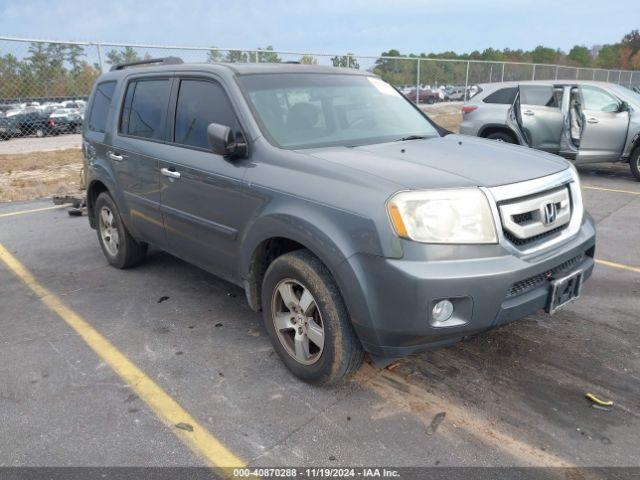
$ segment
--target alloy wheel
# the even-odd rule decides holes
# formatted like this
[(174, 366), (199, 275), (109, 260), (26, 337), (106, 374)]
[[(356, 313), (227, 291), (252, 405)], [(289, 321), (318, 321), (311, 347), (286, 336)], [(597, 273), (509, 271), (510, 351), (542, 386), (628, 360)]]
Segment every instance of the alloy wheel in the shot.
[(280, 281), (274, 290), (272, 301), (272, 319), (278, 339), (289, 355), (299, 363), (305, 365), (311, 365), (318, 361), (323, 351), (325, 338), (324, 324), (316, 301), (308, 288), (296, 280), (290, 278)]
[(119, 233), (114, 221), (114, 216), (112, 211), (107, 206), (103, 206), (100, 211), (99, 220), (99, 230), (103, 244), (110, 256), (115, 257), (117, 256), (119, 249)]

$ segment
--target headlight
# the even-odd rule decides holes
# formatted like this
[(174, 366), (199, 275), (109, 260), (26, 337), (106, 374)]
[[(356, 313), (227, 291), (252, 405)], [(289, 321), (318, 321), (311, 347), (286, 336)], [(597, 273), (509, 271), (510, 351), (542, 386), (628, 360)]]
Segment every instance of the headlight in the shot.
[(409, 191), (397, 193), (389, 200), (387, 207), (394, 229), (399, 236), (419, 242), (430, 243), (467, 244), (484, 244), (497, 243), (497, 236), (492, 214), (487, 198), (481, 190), (476, 188), (465, 188), (463, 189), (448, 189), (425, 191)]

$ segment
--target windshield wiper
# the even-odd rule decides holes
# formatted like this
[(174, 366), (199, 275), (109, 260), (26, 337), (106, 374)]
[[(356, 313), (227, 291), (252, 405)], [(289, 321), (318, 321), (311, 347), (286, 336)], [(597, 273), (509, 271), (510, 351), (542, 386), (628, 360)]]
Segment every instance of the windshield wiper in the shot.
[(410, 135), (405, 137), (404, 137), (394, 140), (397, 141), (404, 141), (413, 140), (426, 139), (432, 137), (428, 135)]

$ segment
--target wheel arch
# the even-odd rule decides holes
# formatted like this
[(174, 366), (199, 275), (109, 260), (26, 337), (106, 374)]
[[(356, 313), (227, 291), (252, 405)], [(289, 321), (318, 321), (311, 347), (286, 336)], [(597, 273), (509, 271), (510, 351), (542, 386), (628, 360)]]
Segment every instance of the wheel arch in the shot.
[(485, 124), (478, 132), (478, 137), (486, 138), (490, 134), (499, 132), (509, 134), (513, 139), (515, 144), (520, 144), (517, 134), (508, 126), (503, 124)]

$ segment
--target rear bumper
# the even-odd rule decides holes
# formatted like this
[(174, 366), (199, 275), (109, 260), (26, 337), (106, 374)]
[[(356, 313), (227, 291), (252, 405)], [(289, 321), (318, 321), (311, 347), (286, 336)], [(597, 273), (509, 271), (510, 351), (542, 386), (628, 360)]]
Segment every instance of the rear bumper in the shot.
[[(369, 255), (354, 255), (343, 264), (340, 274), (343, 280), (341, 285), (357, 333), (365, 349), (372, 354), (387, 357), (398, 357), (451, 344), (470, 336), (521, 318), (545, 308), (549, 293), (549, 280), (546, 275), (551, 271), (556, 275), (579, 269), (583, 270), (585, 281), (591, 274), (594, 266), (595, 232), (591, 219), (586, 214), (581, 229), (574, 237), (551, 251), (532, 258), (504, 255), (464, 260), (424, 261), (393, 260)], [(451, 298), (462, 323), (456, 326), (433, 326), (430, 312), (437, 301)]]

